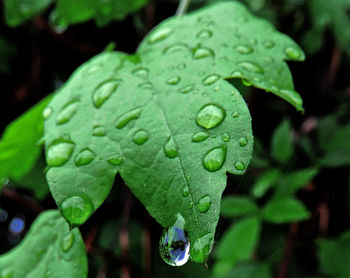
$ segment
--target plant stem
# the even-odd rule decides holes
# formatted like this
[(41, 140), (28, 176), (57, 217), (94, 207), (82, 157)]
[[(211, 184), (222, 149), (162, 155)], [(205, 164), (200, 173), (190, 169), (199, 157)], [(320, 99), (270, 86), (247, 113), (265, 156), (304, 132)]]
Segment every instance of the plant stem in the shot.
[(186, 13), (187, 10), (190, 4), (191, 0), (180, 0), (180, 1), (176, 14), (176, 16), (180, 16)]

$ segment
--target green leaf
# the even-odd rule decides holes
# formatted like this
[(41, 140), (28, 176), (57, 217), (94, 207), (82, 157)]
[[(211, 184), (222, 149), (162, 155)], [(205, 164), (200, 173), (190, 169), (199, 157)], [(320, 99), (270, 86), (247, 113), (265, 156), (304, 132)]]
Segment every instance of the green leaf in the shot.
[(252, 193), (252, 194), (255, 198), (259, 198), (263, 197), (268, 190), (275, 185), (277, 180), (279, 179), (282, 174), (278, 169), (273, 169), (263, 173), (256, 181), (253, 186)]
[(219, 243), (216, 251), (215, 255), (218, 261), (214, 268), (214, 273), (218, 273), (217, 274), (226, 272), (236, 264), (237, 262), (247, 260), (251, 258), (252, 254), (258, 243), (260, 233), (261, 225), (261, 221), (256, 217), (250, 217), (235, 223), (226, 231)]
[(52, 210), (41, 213), (35, 221), (27, 234), (20, 244), (10, 251), (0, 256), (0, 277), (22, 278), (26, 277), (30, 278), (43, 277), (61, 278), (70, 277), (82, 278), (87, 277), (87, 259), (83, 240), (78, 229), (70, 231), (68, 226), (57, 210)]
[(253, 138), (251, 132), (251, 119), (246, 105), (239, 93), (231, 84), (213, 74), (204, 76), (198, 71), (206, 66), (205, 62), (192, 63), (180, 57), (173, 62), (162, 55), (149, 66), (135, 62), (141, 58), (120, 53), (109, 52), (100, 55), (78, 69), (49, 105), (53, 112), (45, 122), (45, 137), (46, 159), (50, 168), (47, 173), (47, 179), (54, 198), (63, 215), (72, 226), (81, 225), (104, 201), (110, 190), (117, 171), (128, 186), (158, 222), (165, 227), (173, 225), (179, 212), (186, 221), (185, 227), (191, 242), (191, 258), (198, 262), (205, 262), (212, 246), (215, 230), (219, 216), (221, 196), (226, 184), (226, 172), (240, 175), (244, 173), (251, 157)]
[(288, 120), (284, 120), (275, 130), (272, 136), (271, 143), (271, 155), (273, 158), (281, 163), (285, 163), (289, 161), (293, 154), (292, 131), (292, 129), (289, 121)]
[(228, 273), (221, 275), (216, 275), (213, 277), (218, 278), (253, 278), (251, 277), (258, 278), (273, 278), (269, 265), (265, 263), (253, 262), (243, 262), (241, 263), (237, 263)]
[(310, 214), (302, 203), (295, 199), (291, 197), (275, 197), (267, 203), (263, 209), (263, 217), (265, 221), (271, 222), (277, 224), (285, 223), (290, 222), (301, 221), (309, 218)]
[(257, 211), (257, 207), (255, 203), (250, 199), (246, 197), (232, 196), (228, 197), (226, 197), (222, 199), (221, 206), (221, 215), (225, 217), (235, 217), (253, 213)]
[(7, 126), (0, 140), (0, 186), (3, 179), (7, 178), (16, 180), (21, 178), (28, 174), (35, 165), (41, 153), (42, 148), (37, 144), (43, 135), (43, 118), (42, 114), (44, 109), (49, 101), (51, 96), (45, 98)]
[(334, 240), (318, 240), (318, 244), (319, 250), (318, 255), (320, 262), (322, 272), (326, 275), (333, 277), (350, 277), (350, 267), (349, 263), (350, 257), (350, 231), (347, 231), (338, 238)]
[(149, 63), (159, 58), (160, 51), (169, 59), (174, 60), (173, 56), (178, 54), (189, 59), (193, 59), (193, 63), (198, 63), (199, 60), (205, 61), (207, 66), (200, 69), (205, 73), (209, 69), (224, 78), (242, 78), (257, 87), (273, 93), (295, 106), (297, 110), (302, 110), (302, 100), (300, 96), (294, 89), (291, 74), (285, 60), (292, 60), (301, 61), (305, 58), (302, 50), (288, 37), (276, 31), (273, 25), (265, 20), (260, 19), (251, 14), (240, 2), (226, 2), (213, 5), (184, 16), (169, 18), (155, 28), (143, 41), (138, 49), (146, 58)]
[(30, 0), (12, 0), (8, 1), (5, 1), (5, 18), (6, 22), (9, 26), (14, 27), (18, 26), (24, 22), (34, 17), (45, 10), (50, 4), (54, 2), (54, 0), (34, 0), (36, 1)]

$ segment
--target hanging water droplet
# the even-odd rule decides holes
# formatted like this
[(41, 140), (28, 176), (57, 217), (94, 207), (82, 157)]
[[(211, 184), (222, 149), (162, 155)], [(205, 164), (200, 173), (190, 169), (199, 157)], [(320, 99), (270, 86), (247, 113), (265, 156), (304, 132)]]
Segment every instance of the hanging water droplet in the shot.
[(225, 132), (222, 136), (222, 140), (225, 142), (229, 142), (230, 141), (230, 137), (229, 133)]
[(231, 116), (233, 117), (231, 118), (238, 118), (239, 117), (239, 113), (237, 112), (233, 112)]
[(194, 84), (190, 84), (178, 90), (179, 93), (185, 94), (189, 93), (193, 90), (195, 85)]
[(263, 42), (263, 46), (268, 49), (269, 49), (275, 46), (275, 43), (274, 42), (270, 40), (267, 40)]
[(152, 34), (151, 35), (148, 39), (148, 43), (152, 44), (160, 41), (165, 39), (166, 38), (172, 33), (172, 29), (167, 27), (166, 27), (159, 30), (158, 30)]
[(202, 131), (195, 133), (192, 137), (192, 141), (195, 142), (200, 142), (205, 140), (209, 137), (209, 133), (204, 131)]
[(60, 166), (66, 163), (70, 158), (75, 146), (73, 142), (63, 139), (58, 139), (53, 142), (50, 146), (47, 151), (46, 159), (49, 166)]
[(206, 129), (210, 129), (215, 127), (219, 125), (225, 118), (226, 117), (226, 113), (223, 108), (215, 104), (205, 104), (199, 111), (196, 116), (196, 123), (200, 126)]
[(75, 159), (75, 165), (79, 167), (80, 166), (88, 165), (89, 164), (93, 161), (96, 156), (96, 155), (93, 151), (88, 148), (84, 149), (78, 153)]
[(190, 193), (190, 190), (188, 186), (186, 185), (184, 188), (182, 193), (183, 197), (187, 197)]
[(213, 34), (212, 31), (208, 30), (202, 30), (198, 32), (197, 37), (199, 39), (207, 39), (211, 38)]
[(132, 72), (134, 75), (140, 78), (146, 79), (148, 76), (148, 72), (149, 72), (147, 68), (141, 67), (140, 68), (134, 69)]
[(213, 172), (219, 170), (223, 165), (226, 159), (226, 147), (224, 146), (219, 146), (221, 147), (217, 147), (210, 150), (204, 155), (202, 163), (205, 169), (211, 172)]
[(48, 119), (49, 117), (52, 113), (52, 108), (50, 107), (46, 107), (43, 111), (43, 112), (42, 114), (44, 119)]
[(106, 135), (106, 131), (104, 127), (102, 126), (96, 125), (98, 126), (94, 126), (93, 129), (93, 133), (92, 131), (93, 136), (97, 136), (102, 137)]
[(79, 102), (78, 100), (74, 100), (65, 105), (59, 113), (56, 118), (56, 124), (60, 125), (61, 124), (67, 123), (73, 116), (76, 112), (79, 106)]
[(123, 156), (120, 154), (114, 154), (110, 156), (107, 159), (107, 160), (111, 165), (118, 166), (123, 162)]
[(294, 47), (293, 47), (289, 46), (291, 47), (286, 47), (284, 51), (285, 55), (290, 59), (295, 60), (299, 59), (301, 56), (301, 52), (297, 49)]
[(211, 203), (211, 199), (210, 196), (205, 196), (202, 198), (201, 199), (197, 205), (198, 210), (202, 213), (204, 213), (208, 211), (210, 207)]
[(202, 47), (198, 47), (200, 48), (195, 49), (193, 54), (193, 58), (196, 59), (200, 59), (208, 57), (214, 57), (214, 51), (208, 48)]
[(245, 166), (243, 162), (240, 161), (236, 161), (234, 165), (237, 170), (245, 170)]
[(243, 45), (237, 45), (235, 48), (236, 51), (241, 54), (249, 54), (253, 52), (253, 48), (249, 47), (251, 46)]
[(72, 232), (70, 232), (62, 238), (62, 242), (61, 244), (63, 252), (65, 252), (69, 251), (69, 249), (73, 246), (74, 240), (74, 233)]
[(213, 74), (208, 76), (203, 80), (203, 84), (207, 86), (210, 85), (214, 84), (216, 82), (220, 79), (220, 76), (216, 74)]
[(259, 64), (251, 62), (239, 62), (238, 65), (243, 69), (250, 72), (262, 74), (264, 73), (264, 71), (263, 69)]
[(120, 129), (124, 127), (131, 121), (140, 117), (142, 110), (141, 108), (137, 108), (127, 112), (119, 117), (116, 122), (116, 128)]
[(149, 133), (147, 131), (143, 130), (140, 130), (136, 131), (133, 137), (133, 142), (138, 145), (143, 145), (147, 140), (148, 142), (149, 137)]
[(73, 196), (66, 199), (62, 202), (61, 207), (62, 214), (68, 222), (72, 228), (76, 227), (84, 223), (92, 213), (94, 210), (94, 206), (92, 202), (89, 198), (89, 197), (82, 193), (79, 195)]
[(238, 139), (240, 140), (238, 141), (240, 146), (243, 147), (247, 145), (248, 143), (248, 139), (246, 137), (242, 137)]
[(170, 78), (167, 80), (168, 85), (169, 84), (172, 85), (176, 85), (180, 82), (181, 78), (179, 76), (175, 76)]
[(161, 237), (159, 245), (159, 249), (160, 255), (164, 261), (168, 264), (172, 266), (179, 266), (183, 265), (188, 261), (189, 257), (190, 242), (189, 241), (186, 232), (184, 231), (185, 221), (183, 217), (178, 213), (177, 219), (174, 225), (168, 228), (164, 229), (163, 233)]
[(110, 98), (112, 94), (117, 88), (119, 84), (119, 80), (108, 80), (99, 85), (94, 91), (92, 95), (92, 99), (93, 103), (96, 108), (100, 108), (104, 103), (106, 100)]
[(163, 147), (164, 152), (167, 157), (171, 158), (175, 158), (177, 156), (178, 152), (178, 148), (176, 143), (173, 138), (174, 137), (169, 137), (166, 143)]

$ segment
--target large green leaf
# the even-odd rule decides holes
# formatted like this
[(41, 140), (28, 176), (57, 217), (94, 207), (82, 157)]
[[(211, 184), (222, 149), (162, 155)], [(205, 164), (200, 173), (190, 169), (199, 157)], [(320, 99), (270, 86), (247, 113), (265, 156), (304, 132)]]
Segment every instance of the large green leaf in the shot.
[(70, 231), (68, 226), (57, 210), (51, 210), (43, 213), (35, 220), (26, 236), (20, 244), (10, 251), (0, 256), (0, 277), (23, 278), (35, 278), (42, 277), (63, 278), (69, 277), (82, 278), (87, 277), (87, 260), (84, 243), (78, 229)]
[(206, 61), (206, 67), (200, 69), (205, 73), (208, 69), (224, 78), (242, 78), (257, 87), (273, 93), (295, 106), (298, 110), (302, 110), (302, 99), (294, 89), (291, 74), (285, 60), (294, 60), (299, 61), (304, 60), (304, 53), (290, 38), (276, 31), (273, 25), (265, 20), (260, 19), (254, 16), (241, 4), (237, 2), (227, 2), (207, 7), (191, 14), (166, 20), (154, 29), (141, 44), (138, 51), (146, 56), (149, 63), (159, 58), (160, 51), (169, 59), (173, 59), (173, 55), (180, 53), (183, 57), (192, 59), (194, 64), (199, 60)]
[(105, 199), (113, 183), (114, 176), (118, 172), (132, 191), (141, 201), (156, 220), (165, 227), (174, 224), (177, 214), (181, 214), (186, 222), (185, 228), (189, 235), (191, 243), (191, 257), (198, 262), (204, 262), (212, 246), (215, 229), (219, 216), (221, 195), (226, 185), (226, 171), (235, 174), (243, 174), (250, 160), (253, 140), (251, 132), (250, 116), (246, 104), (238, 92), (226, 81), (214, 75), (202, 76), (197, 67), (204, 68), (200, 63), (171, 63), (160, 59), (147, 68), (143, 65), (130, 62), (131, 57), (120, 53), (105, 53), (95, 58), (81, 67), (53, 99), (49, 106), (52, 113), (45, 123), (46, 158), (50, 168), (47, 173), (47, 177), (51, 191), (64, 216), (72, 226), (81, 225)]

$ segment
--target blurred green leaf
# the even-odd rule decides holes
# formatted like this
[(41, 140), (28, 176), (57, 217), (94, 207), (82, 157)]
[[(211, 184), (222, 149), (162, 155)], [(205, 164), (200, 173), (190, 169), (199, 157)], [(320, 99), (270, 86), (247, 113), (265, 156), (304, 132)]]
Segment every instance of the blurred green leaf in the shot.
[(282, 174), (278, 169), (272, 169), (265, 172), (261, 175), (258, 178), (253, 185), (252, 194), (255, 198), (260, 198), (265, 195), (266, 192), (272, 187), (276, 184), (276, 182)]
[(257, 211), (258, 209), (256, 205), (252, 200), (247, 197), (235, 196), (231, 196), (229, 197), (224, 197), (221, 202), (221, 215), (225, 217), (235, 217), (253, 213)]
[(243, 262), (241, 263), (237, 263), (228, 273), (221, 275), (215, 275), (214, 278), (273, 278), (270, 268), (268, 264), (256, 262)]
[(6, 253), (0, 256), (0, 277), (8, 278), (21, 278), (25, 277), (30, 278), (48, 277), (57, 278), (65, 278), (70, 277), (79, 278), (83, 278), (87, 277), (87, 260), (84, 242), (78, 229), (70, 231), (68, 225), (57, 210), (52, 210), (41, 213), (32, 225), (28, 233), (18, 246)]
[(300, 221), (308, 219), (310, 216), (310, 214), (302, 203), (295, 199), (291, 197), (275, 197), (267, 203), (264, 207), (262, 213), (264, 220), (270, 222), (277, 224)]
[(285, 163), (289, 161), (291, 158), (293, 154), (292, 131), (292, 129), (289, 120), (284, 120), (275, 130), (272, 136), (271, 143), (271, 155), (273, 158), (281, 163)]

